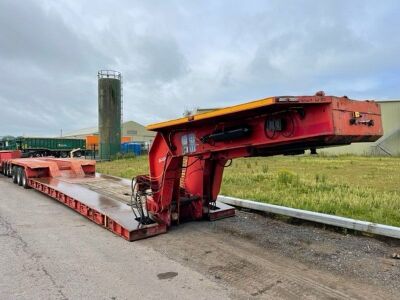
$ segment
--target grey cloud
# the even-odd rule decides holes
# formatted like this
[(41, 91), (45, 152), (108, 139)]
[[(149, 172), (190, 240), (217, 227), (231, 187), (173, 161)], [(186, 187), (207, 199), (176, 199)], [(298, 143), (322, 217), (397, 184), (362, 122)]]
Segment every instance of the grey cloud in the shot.
[(71, 31), (56, 12), (45, 12), (36, 2), (28, 1), (19, 1), (5, 0), (0, 2), (0, 25), (2, 29), (0, 37), (0, 48), (1, 58), (17, 62), (21, 64), (34, 65), (44, 70), (51, 72), (58, 73), (60, 77), (67, 73), (80, 73), (84, 70), (96, 70), (98, 65), (104, 58), (101, 53), (94, 48), (87, 40), (84, 40)]
[[(133, 51), (130, 54), (129, 62), (133, 60), (133, 64), (128, 65), (128, 68), (125, 74), (125, 77), (138, 82), (163, 82), (163, 83), (178, 79), (183, 76), (189, 71), (185, 57), (180, 51), (177, 44), (173, 39), (167, 38), (135, 36), (135, 44), (131, 47)], [(133, 55), (135, 59), (131, 59)]]
[(143, 1), (119, 1), (103, 0), (95, 3), (75, 0), (42, 1), (16, 1), (2, 0), (0, 5), (0, 103), (2, 107), (0, 121), (1, 134), (57, 134), (62, 127), (66, 131), (91, 126), (97, 124), (97, 92), (96, 71), (103, 68), (121, 70), (124, 80), (124, 119), (147, 123), (180, 116), (185, 108), (200, 107), (217, 107), (276, 94), (309, 94), (321, 89), (331, 94), (346, 95), (356, 98), (399, 97), (398, 87), (400, 83), (400, 62), (397, 58), (400, 48), (400, 37), (397, 33), (400, 23), (396, 15), (400, 6), (395, 0), (378, 3), (371, 1), (247, 1), (213, 1), (191, 2), (178, 0), (169, 2)]

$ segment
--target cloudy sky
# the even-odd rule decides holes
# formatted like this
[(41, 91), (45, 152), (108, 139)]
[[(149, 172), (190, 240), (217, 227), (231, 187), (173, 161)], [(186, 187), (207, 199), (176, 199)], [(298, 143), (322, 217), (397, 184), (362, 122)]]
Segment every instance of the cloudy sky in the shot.
[(144, 124), (181, 116), (184, 110), (199, 107), (219, 107), (273, 95), (307, 95), (323, 89), (329, 94), (342, 95), (360, 99), (400, 99), (400, 1), (312, 1), (284, 0), (237, 1), (229, 0), (192, 1), (74, 0), (0, 0), (0, 135), (58, 135), (61, 128), (65, 132), (97, 125), (97, 70), (102, 69), (113, 69), (123, 72), (124, 120), (134, 120)]

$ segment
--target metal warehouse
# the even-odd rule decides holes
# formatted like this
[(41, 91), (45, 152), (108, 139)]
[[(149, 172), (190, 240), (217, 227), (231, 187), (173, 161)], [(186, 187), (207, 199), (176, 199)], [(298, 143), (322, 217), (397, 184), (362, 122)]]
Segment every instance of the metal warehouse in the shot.
[[(154, 139), (155, 133), (147, 130), (144, 126), (136, 122), (132, 121), (127, 121), (122, 124), (122, 129), (121, 136), (129, 136), (133, 142), (142, 142), (151, 143)], [(79, 130), (65, 134), (63, 137), (68, 138), (74, 138), (85, 139), (89, 135), (99, 134), (98, 126), (89, 128)]]

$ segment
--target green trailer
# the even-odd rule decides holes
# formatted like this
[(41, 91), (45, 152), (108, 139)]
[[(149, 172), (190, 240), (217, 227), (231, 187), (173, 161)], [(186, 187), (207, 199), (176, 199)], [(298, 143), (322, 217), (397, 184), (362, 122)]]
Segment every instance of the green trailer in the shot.
[(3, 137), (0, 141), (0, 150), (16, 150), (16, 141), (15, 137), (9, 136), (5, 136), (7, 137)]
[(29, 137), (18, 137), (13, 139), (8, 137), (7, 139), (3, 139), (0, 145), (4, 150), (21, 150), (24, 157), (34, 157), (47, 156), (64, 157), (68, 157), (72, 154), (77, 157), (84, 155), (86, 148), (86, 143), (84, 139), (51, 138)]

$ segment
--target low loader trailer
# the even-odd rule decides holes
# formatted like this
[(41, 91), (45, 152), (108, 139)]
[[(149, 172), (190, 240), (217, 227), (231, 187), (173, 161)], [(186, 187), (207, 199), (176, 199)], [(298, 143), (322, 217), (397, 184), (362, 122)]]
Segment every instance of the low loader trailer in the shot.
[(95, 161), (82, 159), (66, 159), (46, 157), (47, 158), (18, 158), (2, 160), (2, 174), (12, 178), (12, 182), (26, 189), (34, 189), (45, 194), (69, 207), (97, 224), (102, 226), (127, 240), (131, 241), (167, 231), (165, 226), (157, 224), (142, 225), (133, 216), (132, 210), (129, 205), (130, 200), (131, 182), (120, 178), (95, 173)]
[(18, 158), (0, 153), (1, 170), (4, 175), (11, 176), (14, 183), (26, 188), (33, 188), (51, 197), (73, 209), (82, 215), (129, 241), (137, 240), (166, 232), (171, 225), (190, 220), (206, 219), (213, 220), (232, 216), (236, 213), (233, 207), (216, 202), (220, 189), (224, 168), (229, 167), (235, 158), (243, 157), (302, 154), (306, 149), (315, 154), (317, 148), (349, 144), (353, 142), (374, 142), (383, 135), (379, 104), (372, 101), (357, 101), (342, 97), (326, 96), (322, 91), (312, 96), (287, 96), (271, 97), (196, 115), (150, 125), (146, 128), (158, 132), (149, 152), (149, 174), (137, 176), (129, 180), (99, 174), (95, 172), (95, 161), (82, 159), (42, 158)]

